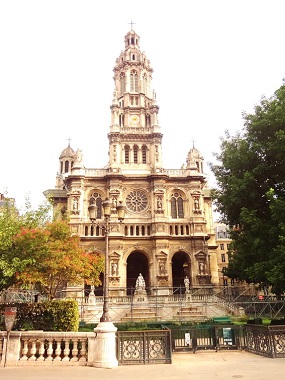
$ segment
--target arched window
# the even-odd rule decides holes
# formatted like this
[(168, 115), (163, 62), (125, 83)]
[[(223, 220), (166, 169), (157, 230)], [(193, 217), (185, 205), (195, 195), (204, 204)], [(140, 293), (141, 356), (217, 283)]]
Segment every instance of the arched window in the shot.
[(120, 76), (120, 94), (123, 95), (126, 90), (126, 84), (125, 73), (121, 73)]
[(130, 148), (129, 146), (125, 146), (125, 163), (130, 163)]
[(138, 163), (138, 147), (136, 144), (133, 148), (133, 159), (134, 163)]
[(69, 169), (69, 161), (65, 161), (65, 171), (63, 172), (68, 173)]
[(130, 91), (133, 92), (138, 92), (138, 75), (137, 71), (133, 70), (132, 70), (130, 74)]
[(171, 217), (174, 218), (184, 218), (183, 201), (183, 199), (180, 193), (178, 192), (174, 192), (171, 196), (171, 202), (170, 200), (171, 206)]
[(143, 77), (143, 90), (144, 94), (148, 95), (147, 94), (147, 77), (145, 74)]
[(145, 125), (148, 126), (150, 125), (150, 116), (151, 115), (147, 114), (145, 116)]
[(147, 163), (147, 148), (146, 146), (142, 146), (142, 163), (145, 164)]
[(123, 114), (119, 114), (119, 124), (120, 126), (124, 126), (124, 115)]
[(102, 198), (100, 194), (96, 192), (95, 192), (93, 193), (92, 193), (89, 199), (89, 205), (93, 205), (96, 204), (97, 208), (97, 214), (96, 218), (99, 219), (103, 218), (102, 217)]

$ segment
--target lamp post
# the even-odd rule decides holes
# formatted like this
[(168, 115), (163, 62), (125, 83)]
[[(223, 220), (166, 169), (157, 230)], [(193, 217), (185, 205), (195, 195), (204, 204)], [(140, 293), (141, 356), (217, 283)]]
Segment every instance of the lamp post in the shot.
[[(94, 364), (96, 367), (111, 368), (118, 365), (116, 357), (115, 340), (115, 332), (117, 330), (111, 321), (109, 315), (109, 234), (115, 222), (110, 221), (112, 204), (108, 198), (102, 203), (104, 218), (104, 222), (96, 222), (98, 212), (98, 208), (96, 204), (93, 204), (88, 207), (89, 217), (93, 226), (96, 225), (104, 232), (105, 242), (105, 259), (103, 283), (103, 313), (100, 319), (100, 322), (94, 330), (96, 334), (96, 341)], [(117, 218), (119, 222), (123, 222), (125, 215), (125, 207), (120, 201), (116, 208), (117, 212)]]

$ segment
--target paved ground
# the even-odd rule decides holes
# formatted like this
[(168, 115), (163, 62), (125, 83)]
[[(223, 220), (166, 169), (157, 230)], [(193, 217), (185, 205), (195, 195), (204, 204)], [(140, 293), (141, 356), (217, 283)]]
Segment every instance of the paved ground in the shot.
[(103, 369), (91, 367), (58, 367), (54, 366), (40, 367), (36, 366), (30, 367), (0, 368), (0, 379), (7, 380), (98, 380), (154, 380), (158, 379), (169, 380), (183, 380), (187, 379), (196, 380), (229, 380), (233, 379), (254, 380), (285, 380), (285, 359), (272, 359), (266, 358), (245, 352), (233, 352), (229, 351), (211, 352), (199, 351), (195, 354), (191, 353), (174, 353), (172, 364), (165, 364), (121, 366), (111, 369)]

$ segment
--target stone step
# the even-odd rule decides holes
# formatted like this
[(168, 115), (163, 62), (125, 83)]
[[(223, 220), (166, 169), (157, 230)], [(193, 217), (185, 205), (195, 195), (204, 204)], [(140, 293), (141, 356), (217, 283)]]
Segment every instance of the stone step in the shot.
[(203, 313), (199, 310), (181, 310), (176, 313), (179, 315), (183, 315), (185, 314), (194, 315), (198, 314), (196, 315), (200, 315)]
[(154, 320), (152, 321), (160, 320), (161, 318), (161, 317), (154, 315), (150, 316), (142, 315), (135, 315), (131, 316), (126, 316), (121, 318), (121, 322), (138, 321), (147, 321)]
[(137, 307), (132, 310), (132, 312), (127, 312), (125, 316), (121, 318), (121, 321), (124, 322), (136, 320), (136, 321), (147, 320), (156, 320), (159, 318), (155, 315), (157, 314), (149, 307)]

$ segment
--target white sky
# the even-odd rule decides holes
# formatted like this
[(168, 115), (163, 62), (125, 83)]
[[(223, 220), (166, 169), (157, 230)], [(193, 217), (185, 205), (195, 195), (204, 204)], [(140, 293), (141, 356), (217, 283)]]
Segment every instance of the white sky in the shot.
[(124, 37), (129, 30), (131, 19), (135, 22), (134, 29), (140, 36), (140, 46), (150, 60), (153, 68), (153, 87), (157, 94), (157, 102), (160, 107), (159, 118), (163, 140), (163, 157), (164, 167), (170, 169), (180, 168), (185, 161), (193, 140), (207, 162), (214, 160), (212, 153), (219, 151), (220, 138), (228, 128), (232, 134), (243, 127), (241, 111), (251, 112), (264, 94), (268, 98), (281, 86), (285, 71), (284, 26), (285, 2), (276, 0), (146, 0), (142, 1), (114, 0), (93, 1), (53, 0), (1, 0), (0, 5), (0, 163), (0, 192), (8, 192), (8, 196), (15, 198), (18, 206), (22, 206), (27, 193), (35, 208), (44, 200), (43, 191), (54, 187), (60, 153), (67, 145), (70, 136), (73, 149), (82, 148), (84, 165), (88, 168), (101, 168), (108, 163), (108, 134), (110, 123), (110, 108), (114, 88), (113, 69), (116, 59), (124, 48)]

